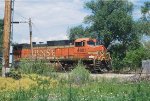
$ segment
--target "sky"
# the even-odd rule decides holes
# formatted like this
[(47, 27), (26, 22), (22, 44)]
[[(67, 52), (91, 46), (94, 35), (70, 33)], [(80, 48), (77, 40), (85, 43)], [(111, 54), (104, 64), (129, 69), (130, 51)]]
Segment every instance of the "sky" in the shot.
[[(22, 21), (20, 22), (28, 21), (30, 17), (32, 19), (33, 33), (33, 41), (36, 42), (45, 42), (51, 40), (61, 40), (68, 39), (68, 37), (67, 33), (68, 29), (74, 26), (76, 26), (82, 23), (85, 16), (90, 15), (90, 11), (86, 10), (84, 7), (84, 3), (90, 0), (15, 0), (15, 6), (14, 21)], [(18, 43), (29, 43), (29, 27), (28, 23), (22, 23), (18, 24), (14, 24), (13, 38), (13, 42)], [(140, 8), (146, 0), (128, 0), (131, 1), (134, 5), (133, 18), (136, 20), (140, 18), (141, 17)], [(4, 0), (0, 0), (0, 18), (2, 18), (3, 20), (4, 14)]]

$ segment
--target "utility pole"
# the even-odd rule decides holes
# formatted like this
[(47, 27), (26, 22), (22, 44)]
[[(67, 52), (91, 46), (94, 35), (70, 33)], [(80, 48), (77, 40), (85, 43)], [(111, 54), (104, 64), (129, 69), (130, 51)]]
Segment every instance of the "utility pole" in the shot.
[(11, 27), (11, 7), (12, 1), (10, 0), (5, 0), (5, 7), (4, 20), (4, 24), (3, 39), (3, 63), (2, 72), (2, 76), (5, 77), (5, 72), (6, 74), (8, 67), (9, 69), (9, 61), (10, 47), (10, 41)]
[(12, 22), (15, 24), (24, 23), (28, 23), (29, 24), (29, 28), (30, 40), (30, 47), (31, 53), (30, 54), (32, 59), (33, 55), (33, 50), (32, 37), (32, 22), (30, 17), (29, 20), (30, 21), (17, 22), (19, 21)]
[(30, 17), (29, 20), (29, 28), (30, 38), (30, 42), (31, 54), (31, 59), (33, 56), (33, 51), (32, 38), (32, 22)]

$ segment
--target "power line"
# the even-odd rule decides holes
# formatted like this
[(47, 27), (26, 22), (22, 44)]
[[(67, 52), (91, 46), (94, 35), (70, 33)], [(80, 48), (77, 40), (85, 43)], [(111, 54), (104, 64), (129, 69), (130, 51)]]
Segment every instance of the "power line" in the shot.
[(29, 19), (25, 17), (20, 14), (15, 12), (14, 14), (26, 20), (27, 20)]
[[(42, 33), (41, 32), (37, 26), (36, 28), (36, 26), (32, 21), (33, 28), (36, 29), (36, 30), (38, 34)], [(39, 32), (40, 32), (40, 33), (39, 33)]]

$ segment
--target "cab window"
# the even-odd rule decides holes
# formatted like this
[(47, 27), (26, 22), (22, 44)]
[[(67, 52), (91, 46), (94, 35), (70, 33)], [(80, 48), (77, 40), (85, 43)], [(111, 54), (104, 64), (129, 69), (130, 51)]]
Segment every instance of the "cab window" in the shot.
[(87, 44), (93, 46), (95, 46), (95, 42), (93, 41), (88, 41)]
[(85, 46), (85, 42), (75, 42), (75, 47), (81, 47)]

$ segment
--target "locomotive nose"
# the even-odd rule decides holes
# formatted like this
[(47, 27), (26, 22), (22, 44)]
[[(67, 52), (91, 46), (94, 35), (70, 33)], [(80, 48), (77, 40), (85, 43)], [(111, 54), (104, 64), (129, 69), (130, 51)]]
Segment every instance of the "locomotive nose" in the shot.
[(106, 49), (103, 45), (102, 47), (102, 50), (105, 51), (106, 51)]

